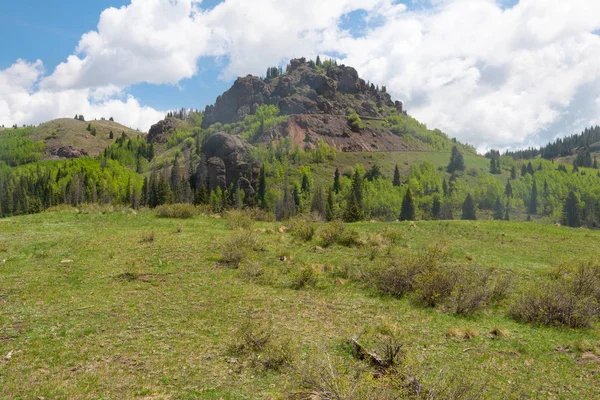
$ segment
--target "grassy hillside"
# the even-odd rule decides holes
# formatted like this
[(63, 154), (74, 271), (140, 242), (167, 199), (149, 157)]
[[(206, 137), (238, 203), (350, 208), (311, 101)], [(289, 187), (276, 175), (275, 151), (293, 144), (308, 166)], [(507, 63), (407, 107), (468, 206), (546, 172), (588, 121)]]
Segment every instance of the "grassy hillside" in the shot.
[[(32, 131), (31, 138), (34, 141), (43, 141), (47, 144), (48, 151), (66, 146), (71, 146), (78, 150), (85, 150), (91, 156), (96, 156), (124, 132), (130, 136), (142, 136), (146, 134), (126, 127), (118, 123), (107, 120), (85, 121), (81, 121), (73, 119), (64, 118), (50, 121), (40, 125)], [(87, 129), (89, 124), (96, 129), (96, 136), (93, 136)], [(114, 139), (109, 138), (110, 131), (113, 131)]]
[[(598, 375), (600, 334), (597, 325), (587, 329), (545, 327), (517, 322), (507, 315), (512, 303), (538, 280), (554, 279), (556, 268), (564, 261), (589, 260), (600, 252), (600, 232), (523, 223), (483, 221), (473, 222), (362, 223), (346, 226), (358, 232), (358, 244), (324, 247), (323, 236), (330, 225), (318, 224), (316, 235), (306, 243), (271, 222), (248, 222), (246, 234), (230, 226), (245, 225), (238, 214), (227, 220), (204, 215), (185, 220), (159, 219), (154, 212), (84, 208), (0, 220), (0, 305), (0, 397), (19, 399), (39, 398), (122, 399), (139, 398), (224, 399), (288, 398), (290, 393), (311, 393), (317, 390), (306, 376), (318, 376), (336, 385), (342, 394), (365, 389), (369, 398), (378, 398), (380, 392), (405, 387), (393, 379), (407, 372), (425, 388), (436, 391), (439, 399), (453, 387), (465, 389), (467, 399), (482, 391), (484, 398), (593, 398), (600, 390)], [(419, 253), (423, 244), (442, 243), (455, 266), (492, 267), (513, 277), (509, 297), (466, 318), (439, 307), (430, 309), (419, 304), (413, 295), (397, 298), (380, 294), (365, 278), (378, 266)], [(402, 345), (400, 370), (381, 375), (364, 361), (356, 360), (346, 341), (353, 338), (379, 353), (380, 340), (392, 338)], [(223, 262), (224, 250), (239, 242), (242, 234), (251, 239), (239, 269)]]

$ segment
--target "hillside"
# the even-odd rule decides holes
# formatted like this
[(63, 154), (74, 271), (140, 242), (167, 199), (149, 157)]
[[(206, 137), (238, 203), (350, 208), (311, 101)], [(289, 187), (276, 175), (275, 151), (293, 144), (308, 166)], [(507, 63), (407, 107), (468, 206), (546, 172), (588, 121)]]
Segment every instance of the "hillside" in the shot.
[[(123, 132), (130, 136), (145, 136), (145, 134), (126, 127), (116, 122), (105, 120), (83, 121), (67, 118), (63, 118), (47, 122), (33, 129), (29, 138), (34, 141), (43, 141), (46, 145), (46, 152), (49, 159), (72, 158), (77, 158), (81, 156), (97, 156), (117, 138), (121, 136)], [(96, 128), (96, 134), (95, 136), (87, 129), (90, 124), (92, 128)], [(110, 133), (112, 130), (114, 138), (110, 140)]]
[[(316, 228), (314, 238), (302, 239), (297, 228), (279, 234), (282, 224), (250, 221), (238, 213), (222, 219), (209, 214), (184, 220), (158, 218), (154, 212), (92, 206), (0, 220), (0, 355), (0, 398), (87, 398), (276, 399), (303, 398), (325, 399), (326, 384), (336, 382), (344, 399), (417, 399), (594, 398), (600, 390), (598, 376), (600, 335), (596, 323), (590, 328), (546, 327), (513, 319), (510, 310), (523, 293), (537, 293), (542, 284), (557, 282), (559, 268), (594, 259), (600, 250), (600, 232), (514, 222), (484, 221), (473, 222), (361, 223), (346, 227), (357, 239), (327, 246), (323, 242), (334, 225), (303, 221), (302, 226)], [(373, 286), (378, 268), (407, 264), (437, 247), (455, 271), (476, 267), (482, 273), (490, 268), (511, 278), (505, 297), (466, 316), (453, 312), (452, 299), (432, 307), (420, 303), (418, 293), (387, 295)], [(352, 338), (381, 356), (387, 345), (401, 346), (401, 353), (392, 359), (402, 363), (383, 372), (355, 353), (347, 342)], [(464, 287), (467, 294), (483, 285), (475, 273)], [(226, 262), (237, 248), (243, 257), (239, 265)]]

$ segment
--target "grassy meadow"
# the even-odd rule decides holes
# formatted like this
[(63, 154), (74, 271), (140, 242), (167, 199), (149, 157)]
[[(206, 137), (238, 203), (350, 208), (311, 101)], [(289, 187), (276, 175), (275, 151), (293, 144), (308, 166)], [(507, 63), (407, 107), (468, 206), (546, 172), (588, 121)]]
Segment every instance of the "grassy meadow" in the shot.
[[(513, 302), (539, 280), (551, 279), (561, 264), (591, 260), (600, 253), (600, 232), (528, 223), (489, 221), (434, 221), (411, 223), (360, 223), (345, 226), (353, 238), (341, 244), (327, 242), (325, 236), (333, 224), (296, 222), (315, 229), (307, 232), (284, 223), (254, 221), (239, 213), (227, 216), (197, 215), (187, 219), (160, 218), (150, 210), (106, 209), (92, 206), (0, 220), (0, 399), (266, 399), (313, 398), (327, 389), (335, 399), (395, 398), (390, 388), (399, 388), (417, 398), (509, 398), (593, 398), (600, 393), (600, 333), (596, 322), (584, 329), (516, 322), (508, 313)], [(442, 246), (452, 264), (492, 268), (512, 278), (507, 297), (466, 317), (439, 307), (426, 307), (416, 301), (414, 293), (399, 297), (383, 294), (368, 280), (372, 270), (393, 260), (401, 261), (433, 245)], [(394, 357), (394, 374), (374, 369), (366, 357), (358, 357), (347, 341), (353, 338), (380, 356), (383, 342), (393, 340), (400, 350)]]

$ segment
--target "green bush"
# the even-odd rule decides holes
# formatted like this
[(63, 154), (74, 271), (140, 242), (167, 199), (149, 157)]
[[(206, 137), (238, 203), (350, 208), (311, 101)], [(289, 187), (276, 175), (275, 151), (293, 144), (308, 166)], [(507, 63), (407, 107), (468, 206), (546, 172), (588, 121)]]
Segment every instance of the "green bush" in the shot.
[(235, 210), (230, 210), (225, 213), (225, 217), (230, 228), (235, 229), (250, 229), (254, 223), (252, 216), (248, 212), (241, 210), (237, 210), (233, 209)]
[(169, 218), (186, 219), (194, 217), (198, 214), (198, 209), (194, 206), (190, 204), (170, 204), (160, 206), (156, 209), (157, 215), (162, 218)]
[(316, 231), (315, 223), (299, 218), (293, 218), (289, 223), (289, 231), (291, 235), (300, 240), (304, 242), (309, 242), (313, 238)]
[(248, 259), (250, 251), (260, 251), (264, 250), (259, 241), (258, 236), (251, 232), (247, 231), (242, 231), (235, 234), (228, 239), (223, 245), (221, 253), (221, 261), (224, 263), (236, 268), (239, 267), (240, 263)]
[(335, 221), (324, 225), (320, 232), (320, 236), (323, 247), (329, 247), (336, 244), (348, 247), (352, 247), (361, 245), (359, 234), (358, 232), (352, 229), (348, 229), (344, 223), (339, 221)]

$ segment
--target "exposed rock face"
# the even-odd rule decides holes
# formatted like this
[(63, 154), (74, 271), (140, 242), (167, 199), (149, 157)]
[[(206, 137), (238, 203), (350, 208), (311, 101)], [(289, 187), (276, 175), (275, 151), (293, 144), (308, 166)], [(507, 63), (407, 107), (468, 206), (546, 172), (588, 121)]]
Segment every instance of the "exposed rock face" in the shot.
[(253, 195), (255, 183), (258, 176), (260, 164), (250, 163), (248, 155), (248, 146), (240, 137), (231, 135), (224, 133), (217, 133), (210, 136), (203, 145), (203, 153), (201, 162), (198, 168), (198, 176), (200, 180), (208, 181), (209, 187), (212, 189), (219, 187), (224, 190), (233, 184), (236, 188), (240, 188), (246, 192), (246, 195)]
[(89, 154), (84, 150), (78, 150), (71, 146), (66, 146), (50, 150), (53, 157), (71, 159), (83, 157)]
[(345, 66), (330, 66), (325, 74), (313, 68), (303, 58), (290, 61), (290, 71), (282, 76), (268, 81), (250, 75), (237, 80), (230, 89), (218, 98), (215, 105), (206, 107), (203, 123), (203, 128), (218, 122), (225, 124), (241, 121), (246, 116), (254, 113), (260, 105), (277, 105), (282, 115), (305, 114), (324, 114), (345, 115), (347, 108), (354, 108), (361, 116), (380, 117), (378, 107), (398, 107), (386, 92), (376, 90), (373, 85), (367, 85), (354, 68)]
[(169, 133), (171, 133), (180, 128), (184, 123), (183, 121), (173, 118), (168, 118), (161, 121), (151, 127), (147, 136), (147, 142), (156, 144), (167, 143), (169, 137)]

